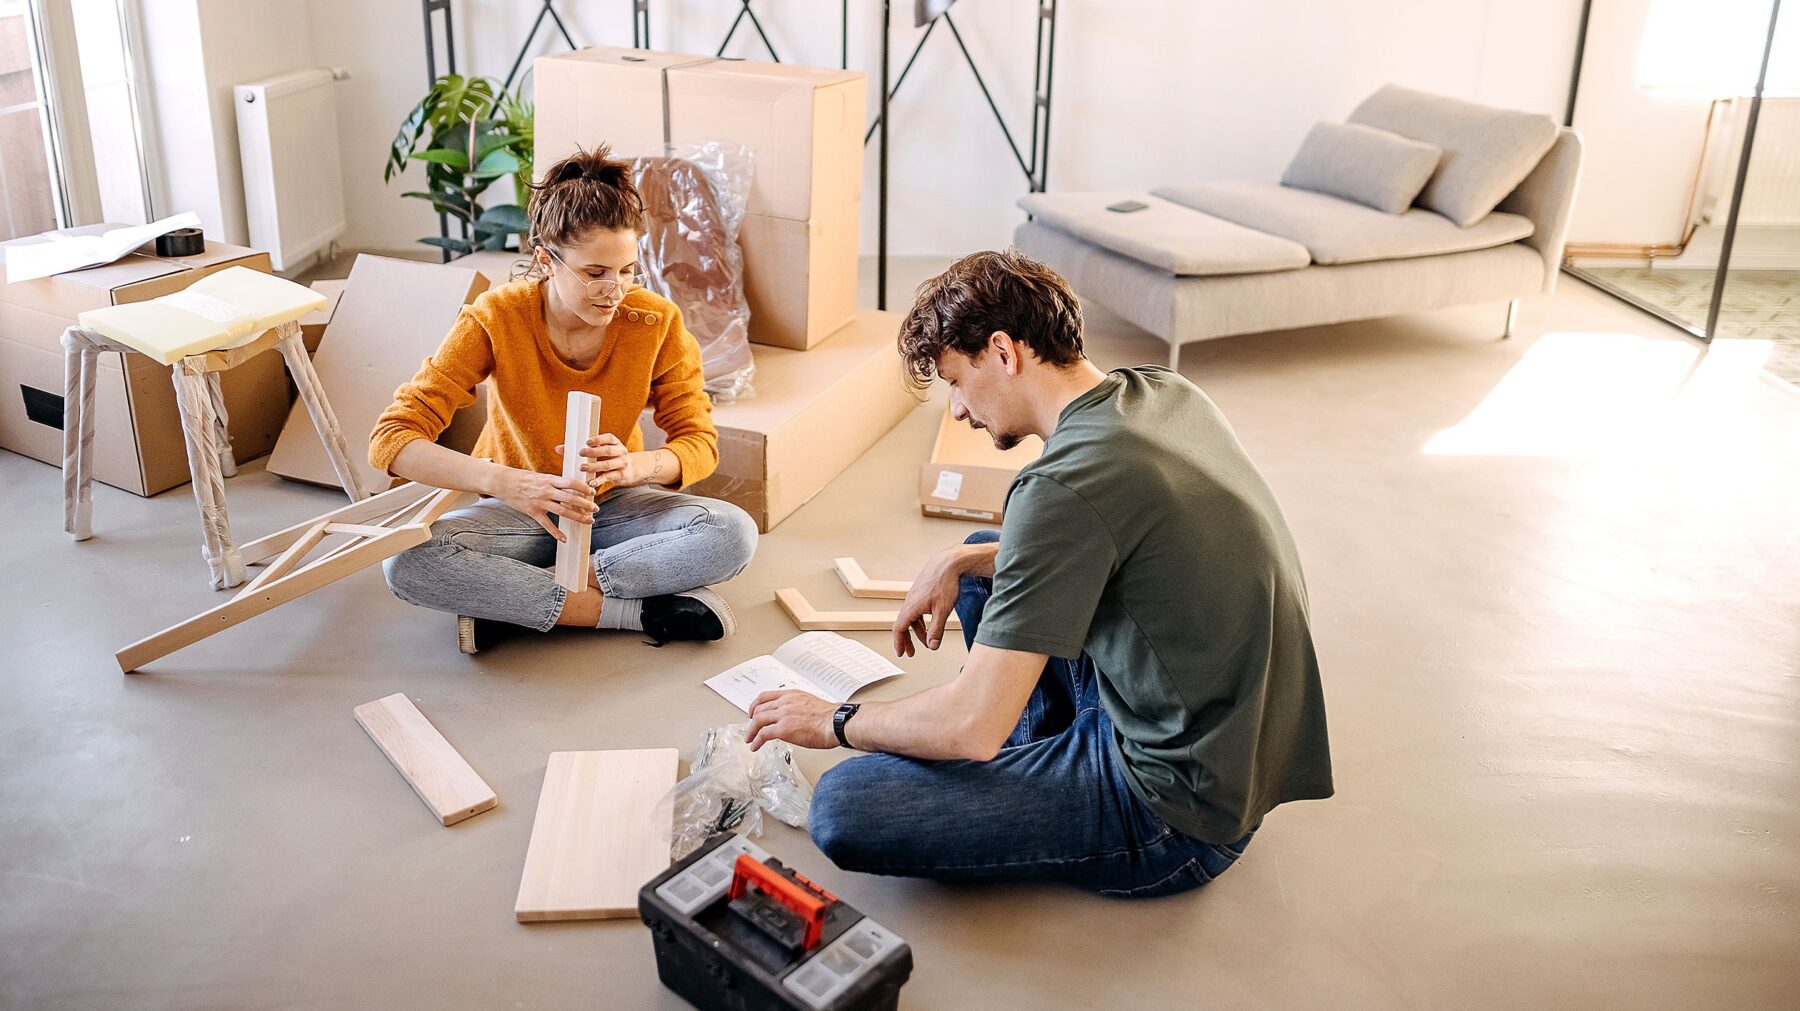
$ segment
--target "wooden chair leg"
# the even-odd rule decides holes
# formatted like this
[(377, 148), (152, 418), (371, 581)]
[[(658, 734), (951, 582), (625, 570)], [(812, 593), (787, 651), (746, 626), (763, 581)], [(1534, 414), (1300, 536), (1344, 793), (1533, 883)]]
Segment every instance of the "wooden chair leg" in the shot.
[(215, 428), (214, 441), (222, 474), (227, 478), (236, 476), (237, 468), (229, 431), (229, 416), (222, 390), (222, 372), (208, 371), (205, 375)]
[(61, 340), (65, 356), (65, 384), (63, 438), (63, 483), (64, 531), (78, 541), (91, 537), (91, 531), (78, 532), (77, 517), (77, 504), (79, 500), (79, 430), (83, 416), (81, 394), (83, 362), (85, 343), (79, 339), (71, 328), (63, 333)]
[(245, 581), (245, 568), (241, 557), (231, 543), (218, 455), (213, 443), (215, 428), (206, 381), (196, 365), (184, 359), (174, 365), (173, 379), (181, 415), (194, 492), (203, 527), (203, 555), (208, 565), (213, 586), (218, 589), (234, 587)]
[(305, 405), (324, 446), (327, 456), (344, 489), (352, 501), (361, 501), (370, 495), (350, 459), (346, 441), (307, 354), (297, 324), (287, 324), (288, 331), (281, 340), (280, 348), (298, 390), (298, 395)]

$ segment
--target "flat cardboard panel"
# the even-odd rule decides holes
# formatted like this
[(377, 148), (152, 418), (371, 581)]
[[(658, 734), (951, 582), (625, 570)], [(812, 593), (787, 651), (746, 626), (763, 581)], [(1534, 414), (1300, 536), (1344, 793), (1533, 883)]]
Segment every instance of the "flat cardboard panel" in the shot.
[(920, 498), (922, 512), (928, 516), (999, 523), (1003, 520), (1006, 495), (1019, 471), (1042, 455), (1042, 440), (1032, 435), (1010, 450), (997, 450), (987, 432), (975, 430), (965, 422), (955, 420), (946, 409), (929, 460), (921, 467)]
[(557, 752), (550, 754), (514, 910), (520, 922), (628, 917), (637, 915), (637, 890), (670, 865), (670, 824), (654, 819), (659, 800), (676, 782), (679, 756), (676, 748), (623, 751)]
[[(416, 374), (424, 360), (438, 348), (464, 306), (489, 287), (486, 276), (475, 270), (458, 266), (363, 255), (357, 258), (331, 323), (329, 339), (323, 342), (313, 360), (323, 389), (349, 445), (349, 457), (368, 488), (384, 488), (390, 481), (366, 462), (368, 439), (381, 412), (391, 404), (395, 390)], [(331, 487), (341, 487), (304, 405), (296, 405), (289, 413), (266, 469), (283, 477)], [(465, 452), (472, 449), (486, 411), (480, 399), (471, 409), (460, 412), (439, 442)], [(481, 419), (464, 419), (481, 407)]]
[(856, 314), (858, 204), (846, 217), (801, 221), (747, 214), (739, 236), (745, 264), (745, 294), (751, 310), (749, 337), (755, 343), (800, 350), (812, 348), (851, 322)]
[(329, 299), (327, 306), (310, 314), (300, 320), (303, 342), (309, 354), (315, 354), (332, 318), (347, 281), (339, 279), (314, 281), (310, 288)]
[(355, 707), (352, 715), (443, 825), (448, 826), (494, 807), (498, 800), (493, 790), (403, 693), (398, 693)]
[[(899, 317), (892, 313), (862, 309), (852, 323), (809, 352), (754, 346), (756, 395), (752, 399), (714, 406), (714, 420), (720, 436), (721, 461), (717, 473), (689, 489), (695, 493), (723, 499), (743, 507), (766, 533), (820, 491), (918, 405), (905, 384), (896, 345)], [(664, 438), (645, 413), (643, 425), (647, 449), (662, 445)]]

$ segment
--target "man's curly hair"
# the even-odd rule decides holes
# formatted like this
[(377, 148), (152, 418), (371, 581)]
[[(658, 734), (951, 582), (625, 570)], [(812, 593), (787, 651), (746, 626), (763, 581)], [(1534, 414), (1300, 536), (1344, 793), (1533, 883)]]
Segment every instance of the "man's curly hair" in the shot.
[(939, 357), (950, 349), (971, 357), (979, 355), (997, 330), (1028, 346), (1041, 361), (1054, 366), (1071, 366), (1083, 357), (1083, 325), (1079, 301), (1065, 280), (1049, 267), (1014, 250), (975, 252), (963, 257), (939, 275), (919, 285), (914, 304), (901, 325), (898, 342), (909, 383), (918, 391), (926, 390), (936, 375)]

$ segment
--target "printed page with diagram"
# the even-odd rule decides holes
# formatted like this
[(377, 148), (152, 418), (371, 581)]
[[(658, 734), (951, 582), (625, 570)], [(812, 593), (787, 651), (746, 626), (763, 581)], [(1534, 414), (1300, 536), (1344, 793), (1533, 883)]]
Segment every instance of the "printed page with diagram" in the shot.
[(746, 713), (760, 693), (788, 689), (802, 690), (834, 702), (844, 702), (862, 688), (902, 673), (901, 669), (861, 643), (831, 632), (806, 632), (779, 647), (772, 656), (760, 656), (740, 664), (708, 680), (706, 684)]

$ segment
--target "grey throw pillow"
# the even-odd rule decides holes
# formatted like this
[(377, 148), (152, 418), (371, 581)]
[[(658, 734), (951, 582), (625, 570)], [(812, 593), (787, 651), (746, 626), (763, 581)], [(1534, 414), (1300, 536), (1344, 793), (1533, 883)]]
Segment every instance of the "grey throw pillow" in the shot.
[(1556, 140), (1559, 127), (1549, 116), (1497, 108), (1390, 85), (1365, 100), (1349, 117), (1350, 122), (1379, 128), (1439, 146), (1443, 153), (1436, 170), (1416, 202), (1468, 228), (1492, 211), (1533, 170)]
[(1410, 207), (1436, 169), (1442, 151), (1437, 146), (1404, 137), (1386, 130), (1355, 124), (1321, 123), (1312, 128), (1280, 180), (1282, 185), (1332, 195), (1388, 213), (1400, 213)]

